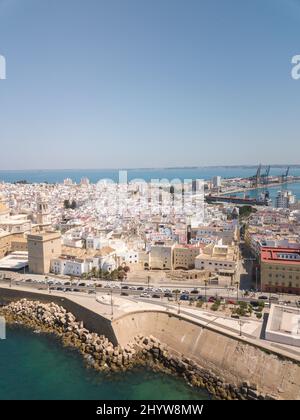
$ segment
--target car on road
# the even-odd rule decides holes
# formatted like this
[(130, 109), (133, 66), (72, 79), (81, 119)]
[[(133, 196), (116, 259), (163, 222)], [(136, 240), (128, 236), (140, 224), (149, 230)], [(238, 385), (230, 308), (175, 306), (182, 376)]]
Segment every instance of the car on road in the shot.
[(141, 292), (140, 297), (146, 298), (150, 298), (151, 297), (150, 294), (146, 293), (142, 293)]
[(197, 294), (200, 292), (196, 289), (194, 289), (189, 293), (193, 294)]
[(230, 299), (226, 301), (228, 305), (229, 304), (235, 305), (236, 303), (236, 301)]
[(88, 294), (96, 294), (96, 291), (94, 290), (88, 290)]
[(262, 295), (257, 298), (260, 300), (268, 300), (268, 297), (264, 295)]
[(159, 300), (160, 296), (159, 294), (154, 294), (153, 293), (152, 298), (158, 298)]
[(216, 298), (212, 296), (210, 298), (209, 296), (208, 302), (212, 303), (216, 301)]
[(231, 317), (232, 318), (239, 319), (240, 317), (240, 316), (236, 314), (232, 314)]
[(87, 285), (84, 283), (79, 283), (78, 286), (80, 287), (84, 287)]
[(271, 301), (275, 301), (278, 302), (279, 300), (279, 298), (275, 296), (270, 296), (269, 300)]
[(130, 289), (128, 288), (130, 287), (125, 285), (120, 288), (123, 290), (125, 290)]
[(164, 292), (164, 297), (170, 298), (174, 297), (172, 295), (172, 293), (166, 292), (165, 294)]
[(73, 292), (80, 292), (80, 289), (75, 288), (74, 287)]
[(28, 282), (32, 282), (32, 279), (26, 279), (25, 282), (30, 283)]
[(121, 292), (121, 296), (128, 296), (130, 295), (126, 292)]
[(189, 295), (185, 294), (184, 294), (180, 296), (180, 300), (184, 301), (188, 301), (189, 299)]
[(144, 287), (140, 287), (142, 286), (138, 287), (137, 288), (138, 291), (143, 291), (144, 289)]
[(100, 283), (96, 283), (95, 287), (96, 285), (96, 287), (101, 288), (102, 286), (102, 284)]

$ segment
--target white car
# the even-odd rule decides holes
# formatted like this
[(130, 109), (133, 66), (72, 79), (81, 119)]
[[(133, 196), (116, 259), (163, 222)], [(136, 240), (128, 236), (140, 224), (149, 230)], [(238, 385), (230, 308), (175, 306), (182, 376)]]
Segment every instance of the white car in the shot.
[(140, 297), (146, 298), (150, 298), (151, 297), (150, 294), (146, 293), (142, 293), (141, 292)]

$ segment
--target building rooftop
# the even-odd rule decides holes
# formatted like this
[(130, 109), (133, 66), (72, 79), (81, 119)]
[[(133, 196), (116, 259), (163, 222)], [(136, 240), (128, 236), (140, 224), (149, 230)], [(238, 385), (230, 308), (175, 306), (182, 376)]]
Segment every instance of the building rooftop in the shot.
[(300, 264), (300, 248), (295, 249), (293, 248), (279, 248), (267, 247), (263, 247), (261, 250), (261, 261), (264, 262), (280, 263), (295, 264)]

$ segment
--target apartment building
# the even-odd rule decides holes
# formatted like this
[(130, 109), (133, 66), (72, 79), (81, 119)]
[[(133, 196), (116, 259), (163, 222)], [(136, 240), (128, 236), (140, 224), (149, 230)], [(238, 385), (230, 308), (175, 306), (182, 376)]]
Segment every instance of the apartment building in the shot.
[(300, 293), (300, 245), (297, 249), (287, 248), (279, 248), (265, 247), (261, 249), (261, 287), (262, 291), (268, 292), (291, 293), (299, 295)]

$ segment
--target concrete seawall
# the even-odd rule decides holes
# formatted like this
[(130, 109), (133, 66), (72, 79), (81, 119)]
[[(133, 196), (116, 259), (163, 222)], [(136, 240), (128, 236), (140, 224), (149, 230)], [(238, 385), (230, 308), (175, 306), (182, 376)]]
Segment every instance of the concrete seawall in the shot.
[(208, 369), (228, 382), (239, 385), (243, 382), (251, 382), (264, 392), (272, 394), (284, 399), (300, 399), (300, 368), (299, 364), (262, 350), (257, 346), (249, 344), (225, 334), (219, 333), (208, 327), (203, 327), (173, 314), (168, 314), (162, 311), (146, 311), (124, 315), (113, 321), (112, 325), (118, 342), (123, 345), (139, 333), (146, 335), (153, 335), (172, 349), (175, 354), (181, 354), (193, 360), (201, 366)]
[(29, 300), (37, 301), (48, 303), (52, 302), (63, 307), (68, 311), (75, 315), (78, 320), (83, 321), (85, 327), (91, 331), (93, 331), (100, 335), (105, 335), (113, 345), (117, 345), (118, 343), (113, 329), (110, 320), (78, 304), (67, 298), (58, 296), (41, 294), (34, 292), (28, 292), (1, 288), (0, 293), (0, 304), (2, 305), (25, 298)]
[(213, 327), (205, 326), (176, 314), (154, 309), (127, 313), (119, 316), (111, 322), (109, 318), (99, 314), (63, 296), (50, 295), (34, 292), (0, 288), (0, 304), (7, 304), (12, 301), (17, 301), (23, 298), (48, 303), (52, 302), (63, 307), (74, 315), (79, 321), (83, 321), (85, 327), (89, 330), (105, 336), (115, 346), (120, 345), (125, 347), (128, 343), (134, 341), (135, 337), (139, 335), (156, 337), (160, 342), (167, 345), (171, 354), (187, 357), (225, 382), (241, 387), (245, 381), (259, 388), (260, 392), (276, 396), (283, 399), (300, 399), (300, 364), (293, 360), (279, 355), (267, 349), (263, 349), (259, 346), (222, 332), (218, 331)]

